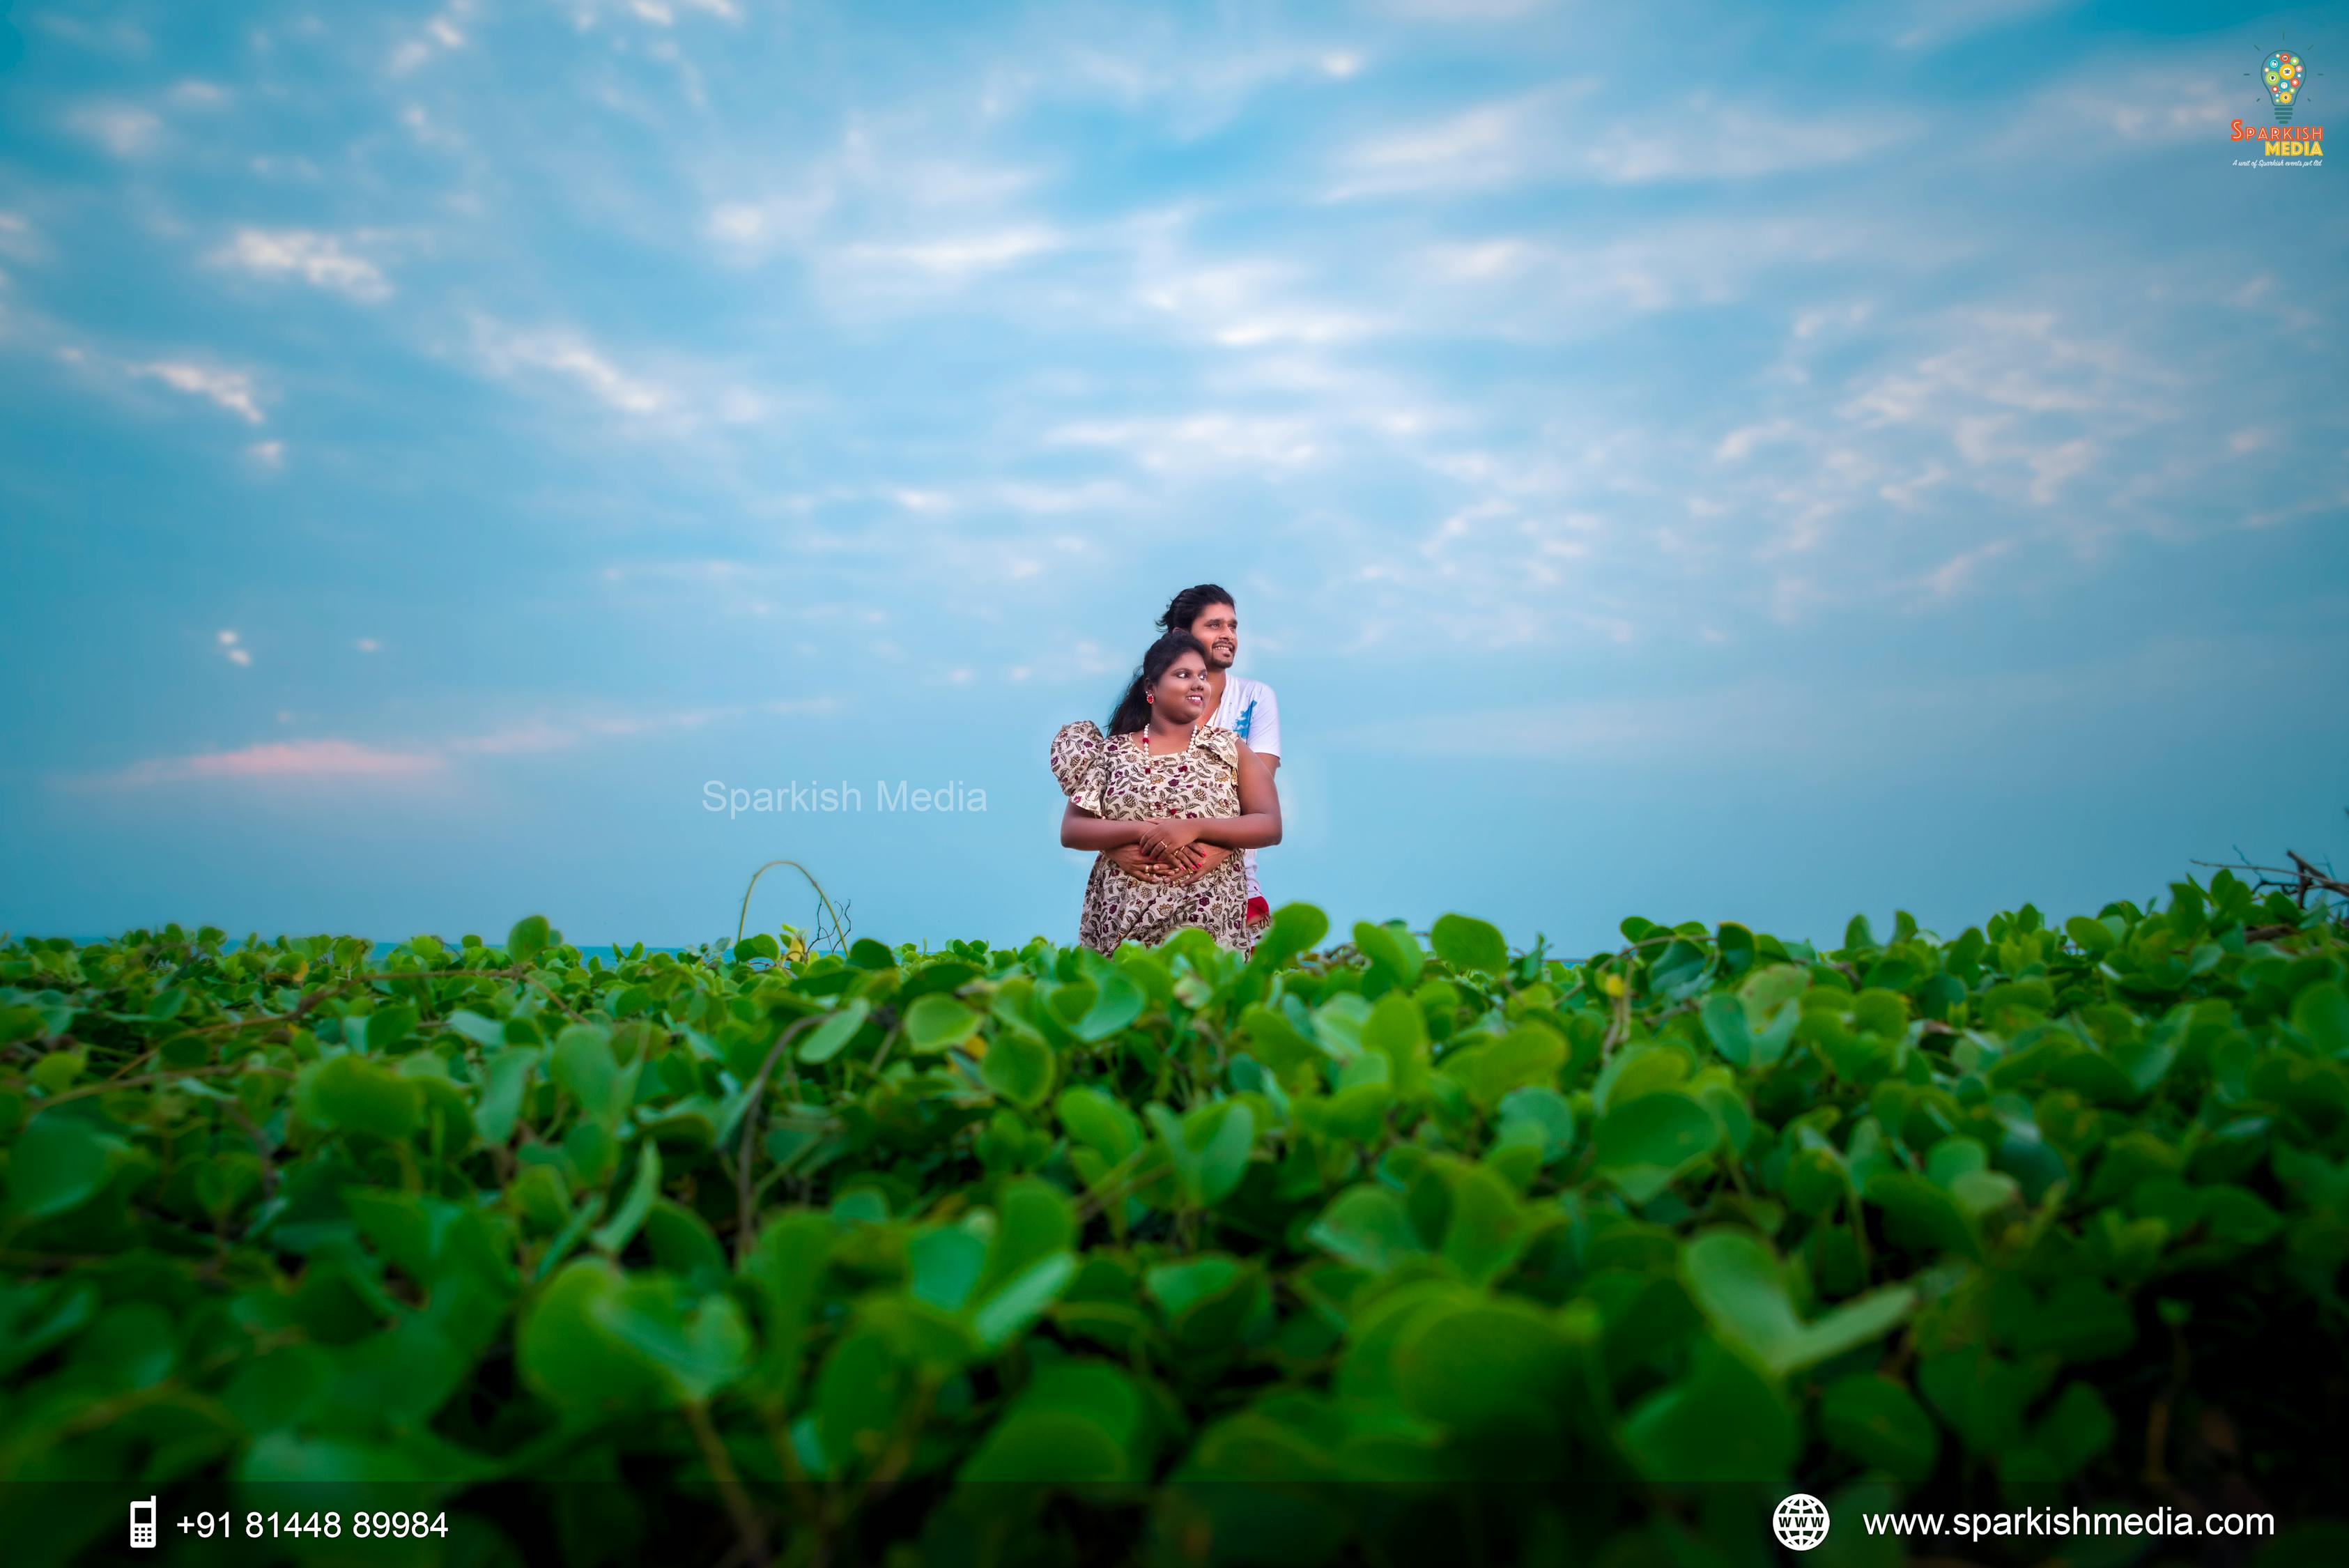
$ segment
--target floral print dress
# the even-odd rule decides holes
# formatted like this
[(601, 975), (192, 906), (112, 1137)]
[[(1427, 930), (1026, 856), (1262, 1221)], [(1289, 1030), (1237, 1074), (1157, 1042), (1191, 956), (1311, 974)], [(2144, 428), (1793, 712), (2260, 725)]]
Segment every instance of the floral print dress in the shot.
[[(1060, 729), (1050, 750), (1052, 771), (1073, 805), (1107, 819), (1123, 821), (1163, 817), (1213, 818), (1241, 815), (1237, 782), (1238, 740), (1231, 731), (1206, 724), (1195, 726), (1188, 748), (1152, 757), (1142, 735), (1105, 736), (1092, 721), (1081, 721)], [(1196, 880), (1163, 885), (1132, 877), (1105, 854), (1097, 857), (1087, 883), (1078, 936), (1082, 944), (1107, 955), (1123, 941), (1155, 946), (1186, 925), (1205, 928), (1218, 944), (1247, 955), (1257, 941), (1244, 917), (1247, 894), (1244, 857), (1235, 854)]]

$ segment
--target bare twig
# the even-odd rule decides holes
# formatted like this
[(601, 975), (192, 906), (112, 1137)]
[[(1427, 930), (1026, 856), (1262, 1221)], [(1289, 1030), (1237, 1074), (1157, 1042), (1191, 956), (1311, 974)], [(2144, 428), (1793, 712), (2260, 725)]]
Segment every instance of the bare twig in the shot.
[(832, 917), (835, 933), (835, 943), (844, 957), (845, 949), (840, 939), (844, 938), (845, 927), (819, 881), (799, 862), (787, 858), (770, 861), (754, 871), (746, 888), (738, 919), (737, 942), (740, 942), (747, 919), (747, 911), (752, 890), (766, 871), (779, 866), (788, 866), (801, 873), (816, 893), (823, 909)]
[(771, 1559), (765, 1524), (749, 1497), (701, 1399), (688, 1399), (683, 1406), (688, 1423), (718, 1486), (752, 1568), (764, 1568)]
[(28, 1117), (54, 1106), (88, 1096), (183, 1079), (249, 1073), (293, 1080), (295, 1074), (277, 1067), (243, 1064), (228, 1064), (148, 1075), (128, 1079), (112, 1079), (51, 1096), (33, 1103), (27, 1112)]

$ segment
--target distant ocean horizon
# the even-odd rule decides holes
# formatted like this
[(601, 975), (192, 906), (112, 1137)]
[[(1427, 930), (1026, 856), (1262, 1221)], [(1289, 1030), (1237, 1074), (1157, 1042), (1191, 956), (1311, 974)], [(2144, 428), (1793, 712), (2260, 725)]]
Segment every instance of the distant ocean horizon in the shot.
[[(0, 945), (36, 940), (47, 940), (60, 937), (78, 947), (119, 944), (127, 932), (94, 936), (81, 933), (55, 933), (0, 931)], [(637, 943), (624, 949), (612, 944), (575, 944), (584, 960), (600, 957), (616, 964), (623, 953), (633, 951)], [(709, 943), (668, 944), (642, 943), (645, 954), (697, 952)], [(370, 961), (380, 960), (415, 939), (411, 936), (395, 940), (375, 940), (370, 950)], [(280, 932), (281, 939), (329, 934), (336, 940), (355, 933)], [(245, 938), (232, 938), (221, 944), (222, 952), (236, 951), (245, 945)], [(435, 936), (453, 951), (460, 949), (460, 940), (430, 933)], [(710, 941), (730, 946), (735, 939), (720, 935)], [(491, 946), (502, 945), (502, 938), (495, 941), (484, 934), (481, 940)], [(818, 951), (832, 950), (830, 943), (819, 944)]]

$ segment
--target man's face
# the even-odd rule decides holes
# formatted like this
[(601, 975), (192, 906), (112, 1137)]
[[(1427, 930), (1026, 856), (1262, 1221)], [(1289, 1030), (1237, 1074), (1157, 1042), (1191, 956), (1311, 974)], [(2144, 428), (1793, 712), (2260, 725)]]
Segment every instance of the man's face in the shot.
[(1214, 604), (1204, 608), (1188, 628), (1206, 647), (1211, 666), (1217, 670), (1227, 670), (1236, 659), (1237, 625), (1236, 608), (1228, 604)]

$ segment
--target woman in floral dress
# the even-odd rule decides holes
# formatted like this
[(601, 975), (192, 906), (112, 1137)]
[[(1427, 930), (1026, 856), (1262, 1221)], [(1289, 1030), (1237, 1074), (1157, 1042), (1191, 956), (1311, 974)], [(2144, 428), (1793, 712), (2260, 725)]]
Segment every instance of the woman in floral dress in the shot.
[(1090, 720), (1068, 724), (1055, 734), (1050, 756), (1053, 772), (1069, 797), (1061, 831), (1063, 846), (1099, 851), (1136, 844), (1162, 867), (1161, 880), (1132, 877), (1105, 854), (1098, 854), (1086, 886), (1079, 941), (1106, 955), (1124, 941), (1155, 946), (1186, 925), (1203, 927), (1223, 946), (1249, 954), (1258, 934), (1246, 923), (1247, 877), (1241, 857), (1204, 855), (1203, 846), (1235, 850), (1277, 845), (1282, 836), (1278, 798), (1270, 772), (1232, 732), (1206, 723), (1209, 693), (1206, 649), (1189, 632), (1171, 632), (1153, 644), (1114, 713), (1107, 735)]

